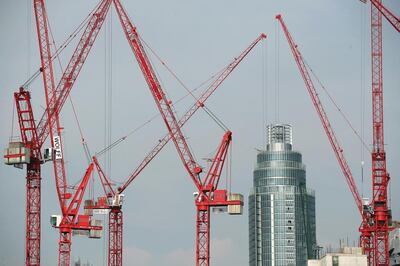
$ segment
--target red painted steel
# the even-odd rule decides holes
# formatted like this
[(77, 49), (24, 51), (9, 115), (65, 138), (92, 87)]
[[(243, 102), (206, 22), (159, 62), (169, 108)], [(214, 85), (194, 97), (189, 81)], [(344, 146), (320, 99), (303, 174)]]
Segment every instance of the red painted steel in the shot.
[(72, 234), (72, 229), (68, 228), (64, 228), (63, 230), (60, 230), (59, 245), (59, 250), (58, 265), (62, 265), (64, 264), (69, 265), (70, 259), (71, 250)]
[[(374, 212), (374, 223), (372, 229), (373, 237), (372, 254), (368, 254), (371, 258), (370, 265), (374, 265), (378, 266), (385, 265), (389, 265), (389, 242), (388, 238), (389, 228), (389, 214), (387, 198), (387, 192), (389, 181), (389, 176), (386, 169), (386, 155), (384, 147), (384, 117), (383, 94), (382, 37), (382, 15), (375, 5), (371, 5), (371, 54), (372, 76), (372, 115), (373, 137), (372, 164), (372, 204)], [(381, 3), (381, 0), (371, 2)]]
[[(152, 66), (147, 56), (135, 27), (130, 20), (119, 0), (113, 0), (119, 18), (124, 30), (126, 36), (150, 90), (157, 106), (161, 114), (183, 164), (198, 190), (199, 194), (196, 201), (203, 202), (206, 207), (212, 205), (212, 195), (213, 191), (208, 188), (215, 189), (214, 185), (218, 185), (219, 176), (211, 177), (207, 176), (205, 180), (212, 183), (203, 183), (199, 176), (203, 169), (196, 163), (183, 134), (180, 126), (176, 118), (171, 101), (167, 99), (159, 83)], [(231, 132), (228, 131), (225, 135), (219, 151), (214, 159), (215, 165), (215, 170), (211, 168), (209, 174), (220, 174), (225, 158), (227, 149), (231, 140)], [(209, 236), (207, 239), (207, 245), (196, 243), (196, 265), (209, 265)], [(204, 252), (208, 254), (204, 256), (200, 257), (198, 256)], [(197, 240), (205, 238), (197, 236)], [(204, 232), (201, 231), (202, 236), (205, 236)], [(206, 234), (209, 234), (209, 229), (207, 229)], [(207, 227), (209, 228), (209, 220)], [(204, 249), (205, 245), (208, 247)]]
[[(198, 99), (198, 100), (181, 118), (178, 123), (179, 127), (183, 127), (186, 122), (191, 118), (198, 109), (203, 107), (206, 101), (215, 91), (240, 63), (260, 41), (266, 38), (266, 35), (263, 33), (255, 40), (238, 56), (234, 58), (234, 59), (222, 72), (202, 94)], [(141, 172), (147, 165), (163, 148), (167, 144), (171, 138), (171, 136), (168, 132), (166, 135), (159, 139), (159, 140), (155, 147), (149, 152), (145, 158), (128, 178), (120, 188), (117, 188), (121, 194), (129, 185)]]
[(30, 92), (21, 87), (18, 92), (14, 92), (14, 97), (18, 119), (20, 127), (21, 140), (26, 146), (26, 147), (31, 149), (31, 157), (35, 158), (35, 160), (40, 162), (42, 158), (40, 147), (37, 142), (37, 133), (36, 128), (35, 121), (32, 108)]
[[(71, 234), (74, 229), (82, 230), (86, 230), (95, 229), (90, 225), (90, 221), (89, 216), (78, 216), (78, 212), (89, 180), (95, 164), (91, 163), (88, 168), (78, 188), (75, 193), (73, 198), (67, 207), (66, 213), (69, 215), (64, 215), (62, 220), (59, 226), (60, 235), (59, 244), (59, 256), (58, 265), (70, 265), (70, 258), (72, 239)], [(78, 223), (75, 222), (78, 217)]]
[(18, 122), (20, 127), (21, 139), (27, 148), (31, 149), (30, 161), (27, 165), (26, 182), (26, 236), (25, 265), (40, 265), (40, 217), (41, 211), (40, 207), (41, 169), (41, 162), (42, 156), (38, 145), (35, 121), (33, 114), (30, 93), (22, 88), (14, 94), (15, 105), (17, 110)]
[(50, 128), (53, 127), (54, 122), (51, 117), (56, 113), (60, 113), (61, 110), (75, 82), (79, 75), (84, 63), (87, 58), (106, 17), (112, 0), (102, 0), (90, 18), (85, 29), (63, 74), (55, 90), (55, 95), (51, 99), (50, 106), (55, 107), (52, 109), (47, 107), (46, 109), (37, 125), (39, 142), (41, 145), (45, 141), (49, 134)]
[[(48, 106), (49, 99), (54, 91), (55, 87), (54, 82), (54, 78), (51, 54), (50, 47), (49, 35), (47, 17), (43, 0), (34, 0), (33, 2), (37, 32), (41, 61), (41, 66), (43, 78), (46, 99), (46, 103)], [(28, 254), (36, 254), (36, 256), (40, 257), (40, 205), (38, 209), (39, 213), (38, 215), (39, 219), (39, 225), (34, 226), (38, 231), (34, 233), (38, 236), (37, 242), (38, 240), (39, 244), (35, 245), (29, 245), (28, 232), (27, 230), (26, 249), (27, 256), (26, 260), (26, 264), (29, 265), (28, 260)], [(53, 117), (59, 130), (59, 123), (58, 114)], [(40, 189), (36, 191), (36, 197), (41, 198)], [(62, 163), (61, 162), (60, 168), (62, 172), (64, 170)], [(53, 143), (53, 132), (51, 132), (52, 145)], [(27, 198), (27, 201), (36, 200), (31, 198)], [(27, 192), (27, 196), (31, 197), (30, 192)], [(31, 224), (27, 225), (27, 229), (33, 225)], [(37, 259), (38, 263), (37, 265), (40, 265), (40, 259)], [(54, 164), (54, 168), (56, 169), (58, 165)], [(27, 168), (33, 168), (28, 164)], [(28, 209), (27, 211), (27, 215), (30, 215)], [(37, 165), (32, 167), (34, 168), (38, 168)], [(38, 179), (39, 181), (41, 178), (39, 174)], [(29, 190), (29, 185), (27, 185), (27, 189)], [(27, 202), (27, 205), (32, 204)], [(30, 220), (28, 217), (26, 221)], [(38, 147), (41, 146), (37, 143)], [(30, 223), (35, 222), (29, 221)], [(38, 173), (40, 174), (40, 170)], [(36, 249), (38, 250), (31, 250)]]
[(40, 228), (41, 216), (40, 218), (41, 212), (41, 170), (40, 163), (36, 162), (37, 163), (31, 163), (27, 165), (26, 189), (27, 193), (26, 202), (26, 265), (40, 265), (40, 246), (41, 232)]
[(196, 266), (206, 266), (210, 265), (210, 207), (225, 207), (231, 205), (240, 205), (243, 203), (239, 201), (227, 201), (227, 190), (217, 190), (219, 181), (226, 158), (232, 135), (231, 131), (227, 131), (224, 136), (215, 156), (214, 157), (210, 168), (204, 181), (204, 184), (195, 200), (196, 210), (197, 210), (196, 227)]
[(282, 27), (296, 62), (306, 86), (306, 87), (318, 114), (330, 143), (345, 177), (355, 201), (361, 215), (363, 211), (363, 204), (362, 199), (358, 191), (350, 168), (344, 155), (343, 150), (338, 140), (330, 123), (327, 115), (319, 98), (313, 82), (307, 69), (297, 45), (293, 39), (284, 22), (281, 15), (276, 16)]
[[(41, 119), (37, 127), (37, 131), (36, 145), (40, 148), (44, 142), (48, 135), (50, 135), (51, 141), (51, 145), (54, 149), (55, 143), (55, 136), (58, 141), (58, 148), (62, 158), (54, 158), (53, 162), (57, 192), (63, 217), (62, 227), (60, 227), (59, 256), (59, 265), (70, 265), (70, 258), (71, 232), (75, 225), (73, 223), (75, 215), (69, 208), (67, 211), (67, 201), (70, 197), (71, 193), (67, 192), (67, 184), (62, 153), (62, 149), (61, 128), (58, 116), (65, 101), (78, 75), (99, 31), (111, 4), (111, 0), (103, 0), (91, 17), (81, 38), (63, 75), (59, 84), (55, 87), (49, 36), (47, 17), (43, 0), (34, 0), (34, 6), (41, 61), (41, 67), (44, 83), (46, 99), (46, 110)], [(79, 202), (72, 200), (69, 206), (80, 204), (85, 189), (78, 190), (73, 197), (80, 196)], [(30, 253), (40, 254), (40, 250), (33, 252), (27, 250), (27, 254)], [(40, 200), (40, 188), (37, 194)], [(40, 233), (38, 239), (40, 244)], [(85, 229), (90, 230), (90, 226)], [(40, 247), (39, 244), (34, 246)], [(27, 244), (27, 248), (31, 246)]]
[[(37, 145), (41, 147), (48, 135), (55, 131), (60, 137), (60, 126), (58, 121), (58, 115), (73, 85), (101, 27), (110, 5), (111, 1), (102, 1), (92, 16), (72, 57), (57, 87), (54, 90), (54, 81), (52, 67), (52, 59), (49, 47), (49, 40), (46, 14), (44, 8), (44, 2), (43, 1), (35, 1), (35, 12), (37, 20), (38, 35), (41, 46), (41, 52), (42, 70), (45, 83), (46, 99), (47, 108), (37, 127), (36, 140)], [(72, 214), (67, 208), (66, 202), (72, 195), (66, 191), (66, 179), (62, 161), (60, 162), (55, 162), (55, 172), (58, 192), (60, 203), (63, 213), (63, 222), (60, 228), (60, 248), (59, 265), (69, 265), (70, 250), (71, 242), (71, 233), (73, 228), (86, 229), (82, 224), (78, 225), (74, 225), (68, 217)], [(225, 79), (250, 51), (256, 44), (259, 40), (266, 37), (262, 35), (231, 64), (227, 68), (209, 88), (196, 105), (188, 112), (184, 118), (180, 121), (182, 126), (186, 122), (211, 94)], [(40, 209), (40, 186), (37, 185), (40, 180), (40, 163), (37, 172), (39, 175), (35, 175), (33, 185), (28, 185), (28, 187), (37, 189), (35, 194), (30, 189), (30, 195), (39, 195), (38, 200), (34, 201), (39, 204), (39, 211)], [(40, 222), (36, 224), (39, 225), (39, 233), (31, 234), (39, 237), (29, 237), (40, 244)], [(30, 172), (37, 168), (32, 166), (28, 168)], [(69, 206), (78, 203), (73, 200)], [(37, 255), (40, 259), (40, 253), (36, 252)], [(80, 193), (79, 189), (74, 197)], [(82, 199), (83, 198), (79, 198), (79, 205)], [(37, 216), (40, 220), (40, 212)], [(112, 191), (108, 190), (109, 195)], [(33, 226), (34, 223), (28, 223)]]
[(206, 205), (197, 205), (196, 226), (196, 265), (201, 266), (208, 266), (210, 258), (210, 206)]
[[(45, 93), (46, 105), (49, 109), (53, 109), (50, 99), (54, 97), (55, 87), (52, 58), (50, 48), (50, 43), (48, 26), (47, 15), (45, 9), (44, 0), (34, 0), (34, 6), (38, 39), (41, 61), (41, 66)], [(61, 207), (65, 205), (66, 179), (63, 156), (61, 155), (61, 158), (53, 161), (54, 170), (57, 187), (57, 191), (60, 196), (60, 205)], [(61, 129), (59, 118), (59, 113), (55, 113), (52, 117), (54, 121), (54, 126), (49, 130), (51, 146), (54, 148), (54, 137), (58, 136), (59, 141), (59, 152), (62, 154)], [(63, 215), (66, 209), (62, 208)]]
[[(391, 23), (394, 28), (399, 32), (400, 32), (400, 18), (398, 17), (390, 10), (385, 6), (383, 4), (380, 0), (370, 0), (371, 4), (374, 5), (377, 10), (386, 18), (389, 23)], [(360, 0), (364, 3), (368, 2), (365, 0), (364, 0)]]
[(373, 197), (371, 203), (364, 205), (356, 187), (353, 177), (343, 154), (343, 150), (340, 146), (331, 127), (327, 116), (324, 110), (299, 50), (282, 19), (280, 15), (276, 16), (280, 22), (287, 38), (291, 49), (304, 81), (318, 113), (320, 118), (352, 193), (361, 216), (362, 220), (359, 230), (361, 234), (360, 239), (360, 243), (368, 257), (368, 264), (375, 266), (389, 265), (389, 254), (388, 237), (389, 227), (388, 223), (389, 219), (389, 211), (387, 201), (387, 189), (389, 182), (389, 178), (386, 168), (386, 155), (384, 150), (383, 119), (382, 47), (382, 14), (372, 4), (371, 15), (372, 70), (372, 94), (373, 138), (372, 165), (372, 192)]
[[(35, 0), (35, 10), (40, 51), (43, 76), (46, 98), (46, 111), (42, 118), (43, 123), (38, 123), (39, 145), (43, 143), (48, 134), (50, 135), (52, 147), (55, 147), (54, 138), (56, 133), (58, 138), (60, 151), (62, 156), (61, 128), (58, 117), (60, 111), (78, 75), (100, 29), (111, 3), (109, 0), (103, 0), (89, 20), (85, 30), (57, 87), (55, 87), (48, 33), (46, 14), (43, 0)], [(70, 260), (71, 232), (74, 225), (71, 218), (77, 216), (67, 209), (67, 202), (69, 193), (67, 191), (67, 183), (63, 158), (57, 159), (56, 157), (53, 161), (57, 192), (63, 217), (63, 222), (60, 228), (59, 254), (58, 265), (67, 266), (70, 264)], [(70, 206), (77, 204), (75, 201), (71, 201)], [(79, 189), (74, 195), (79, 195)]]
[(371, 0), (371, 37), (372, 93), (373, 137), (372, 166), (372, 204), (374, 211), (374, 221), (373, 225), (365, 225), (362, 229), (368, 237), (360, 237), (366, 248), (370, 265), (389, 265), (389, 243), (388, 238), (390, 214), (387, 199), (387, 192), (389, 184), (389, 175), (386, 169), (386, 154), (384, 148), (384, 118), (383, 114), (384, 110), (383, 101), (383, 79), (382, 50), (382, 15), (387, 19), (398, 32), (400, 32), (400, 19), (384, 6), (381, 0)]
[[(212, 83), (201, 95), (198, 100), (185, 114), (178, 122), (181, 128), (188, 121), (199, 108), (203, 107), (205, 102), (212, 94), (234, 70), (257, 44), (257, 43), (266, 38), (266, 34), (262, 34), (254, 41), (238, 56), (226, 67)], [(97, 160), (96, 156), (93, 157), (93, 161), (97, 169), (104, 192), (106, 196), (105, 199), (111, 199), (117, 195), (122, 193), (150, 162), (162, 149), (167, 144), (171, 138), (169, 133), (160, 139), (156, 145), (148, 154), (131, 175), (127, 179), (122, 186), (115, 191), (113, 189), (110, 181), (105, 174)], [(109, 264), (119, 261), (116, 257), (118, 253), (116, 252), (111, 252), (109, 246)], [(100, 206), (98, 201), (97, 206), (91, 208), (108, 209), (113, 209), (107, 203)], [(113, 233), (109, 231), (109, 239), (114, 238), (111, 234)], [(121, 220), (122, 218), (122, 210), (121, 212)], [(115, 264), (119, 266), (123, 264)], [(109, 221), (110, 224), (113, 221)]]
[(201, 182), (199, 176), (201, 169), (196, 163), (187, 143), (185, 137), (182, 132), (174, 113), (171, 101), (168, 100), (161, 87), (160, 84), (141, 42), (140, 38), (135, 27), (130, 20), (119, 0), (114, 0), (114, 5), (126, 36), (142, 72), (148, 86), (163, 119), (172, 137), (172, 139), (177, 149), (179, 155), (187, 171), (198, 189), (201, 187)]
[(108, 264), (110, 266), (122, 266), (123, 244), (123, 214), (120, 206), (111, 209), (109, 216), (109, 235)]
[(30, 93), (22, 88), (17, 92), (13, 94), (16, 105), (18, 120), (20, 127), (21, 140), (31, 151), (30, 163), (27, 164), (26, 187), (26, 239), (25, 264), (31, 266), (35, 265), (40, 265), (41, 213), (41, 160), (42, 156), (37, 141), (37, 134), (34, 116), (32, 109)]
[(96, 156), (94, 156), (92, 158), (94, 164), (95, 164), (104, 192), (105, 197), (106, 195), (106, 199), (108, 198), (112, 198), (117, 194), (114, 190), (108, 177), (106, 176), (99, 163)]

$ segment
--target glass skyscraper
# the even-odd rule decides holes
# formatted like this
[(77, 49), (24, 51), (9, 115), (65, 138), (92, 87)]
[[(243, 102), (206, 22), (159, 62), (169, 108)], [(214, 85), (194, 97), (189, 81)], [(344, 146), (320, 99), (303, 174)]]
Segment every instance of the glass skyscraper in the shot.
[(300, 266), (307, 265), (307, 260), (315, 257), (316, 239), (315, 204), (315, 193), (306, 187), (306, 169), (302, 161), (302, 153), (292, 150), (292, 126), (285, 124), (268, 125), (266, 150), (260, 151), (257, 155), (257, 162), (253, 174), (253, 188), (249, 196), (249, 266)]

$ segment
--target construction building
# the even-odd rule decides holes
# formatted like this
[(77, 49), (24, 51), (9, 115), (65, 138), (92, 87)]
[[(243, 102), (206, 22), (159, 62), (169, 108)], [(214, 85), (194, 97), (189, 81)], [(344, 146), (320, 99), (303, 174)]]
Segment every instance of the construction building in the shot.
[(389, 234), (389, 248), (390, 262), (390, 266), (400, 266), (400, 222), (395, 222), (391, 225), (395, 228)]
[(308, 266), (364, 266), (368, 265), (367, 255), (363, 254), (362, 248), (358, 247), (345, 247), (341, 248), (340, 252), (333, 253), (329, 253), (325, 254), (322, 258), (318, 260), (314, 259), (308, 261)]
[(302, 153), (292, 150), (292, 126), (285, 124), (275, 124), (267, 126), (267, 141), (266, 150), (259, 151), (257, 155), (257, 162), (253, 174), (253, 188), (249, 196), (249, 266), (271, 265), (275, 266), (284, 265), (307, 265), (307, 260), (315, 258), (316, 252), (315, 196), (313, 191), (306, 187), (306, 169), (302, 161)]

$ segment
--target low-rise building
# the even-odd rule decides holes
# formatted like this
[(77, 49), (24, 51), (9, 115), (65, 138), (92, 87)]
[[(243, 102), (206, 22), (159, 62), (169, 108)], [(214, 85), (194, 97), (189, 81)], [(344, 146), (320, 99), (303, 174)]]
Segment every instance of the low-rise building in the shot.
[(400, 224), (399, 226), (389, 233), (389, 246), (390, 262), (390, 266), (400, 266)]
[(368, 266), (367, 260), (367, 256), (362, 253), (362, 248), (358, 247), (344, 247), (337, 253), (328, 253), (324, 255), (321, 259), (317, 260), (308, 260), (308, 266), (363, 266)]

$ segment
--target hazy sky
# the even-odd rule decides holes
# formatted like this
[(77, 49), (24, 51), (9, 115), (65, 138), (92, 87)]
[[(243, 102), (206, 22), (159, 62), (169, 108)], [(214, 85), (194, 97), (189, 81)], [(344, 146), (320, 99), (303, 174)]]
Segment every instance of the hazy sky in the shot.
[[(307, 169), (307, 185), (316, 190), (317, 224), (317, 239), (319, 244), (337, 246), (340, 238), (357, 239), (360, 218), (350, 192), (302, 81), (285, 39), (275, 20), (275, 15), (281, 12), (288, 27), (307, 61), (367, 143), (371, 143), (369, 16), (369, 7), (356, 0), (287, 1), (186, 0), (150, 1), (122, 1), (144, 40), (155, 50), (190, 88), (194, 88), (228, 63), (262, 32), (269, 34), (266, 43), (258, 45), (208, 101), (208, 107), (233, 131), (232, 191), (244, 194), (246, 200), (252, 184), (252, 172), (256, 157), (256, 149), (265, 146), (264, 125), (275, 121), (293, 124), (294, 148), (302, 152)], [(192, 194), (195, 188), (180, 161), (173, 145), (169, 144), (125, 192), (124, 217), (124, 264), (138, 266), (185, 266), (194, 264), (195, 212)], [(105, 144), (105, 74), (106, 47), (112, 46), (112, 139), (117, 139), (146, 121), (156, 113), (155, 105), (121, 29), (114, 9), (109, 17), (108, 43), (103, 29), (71, 93), (83, 131), (92, 152), (101, 150)], [(13, 105), (12, 94), (40, 65), (31, 0), (0, 0), (0, 6), (0, 89), (1, 122), (0, 135), (2, 146), (6, 147), (11, 133)], [(389, 171), (391, 175), (391, 199), (394, 219), (400, 219), (399, 119), (400, 79), (398, 73), (400, 58), (398, 51), (400, 35), (384, 20), (385, 137)], [(22, 265), (24, 260), (25, 220), (25, 171), (1, 164), (0, 213), (0, 265)], [(242, 266), (248, 263), (248, 216), (246, 202), (244, 216), (212, 215), (212, 264), (220, 266)], [(122, 181), (167, 130), (159, 117), (137, 132), (112, 152), (111, 175), (114, 180)], [(370, 185), (370, 157), (337, 111), (320, 90), (321, 97), (353, 171), (360, 193), (369, 197)], [(49, 215), (60, 213), (51, 164), (42, 166), (42, 265), (57, 265), (58, 231), (49, 226)], [(47, 11), (56, 42), (60, 44), (97, 4), (97, 0), (77, 1), (55, 1), (47, 0)], [(224, 132), (202, 110), (187, 125), (184, 131), (199, 163), (207, 167), (203, 159), (212, 156)], [(70, 103), (66, 102), (62, 115), (62, 123), (65, 128), (64, 142), (69, 184), (74, 184), (81, 178), (87, 166)], [(73, 237), (72, 256), (97, 265), (106, 265), (105, 238), (98, 240)], [(168, 96), (174, 101), (187, 93), (156, 59), (151, 56)], [(31, 87), (35, 116), (39, 119), (45, 105), (42, 79), (38, 78)], [(65, 66), (76, 43), (77, 39), (62, 53), (61, 64)], [(180, 117), (193, 100), (189, 98), (175, 106)], [(400, 2), (389, 0), (384, 3), (400, 15)], [(364, 182), (361, 177), (362, 153), (365, 161)], [(57, 65), (57, 82), (60, 73)], [(225, 186), (225, 176), (220, 186)], [(13, 132), (19, 132), (16, 124)]]

